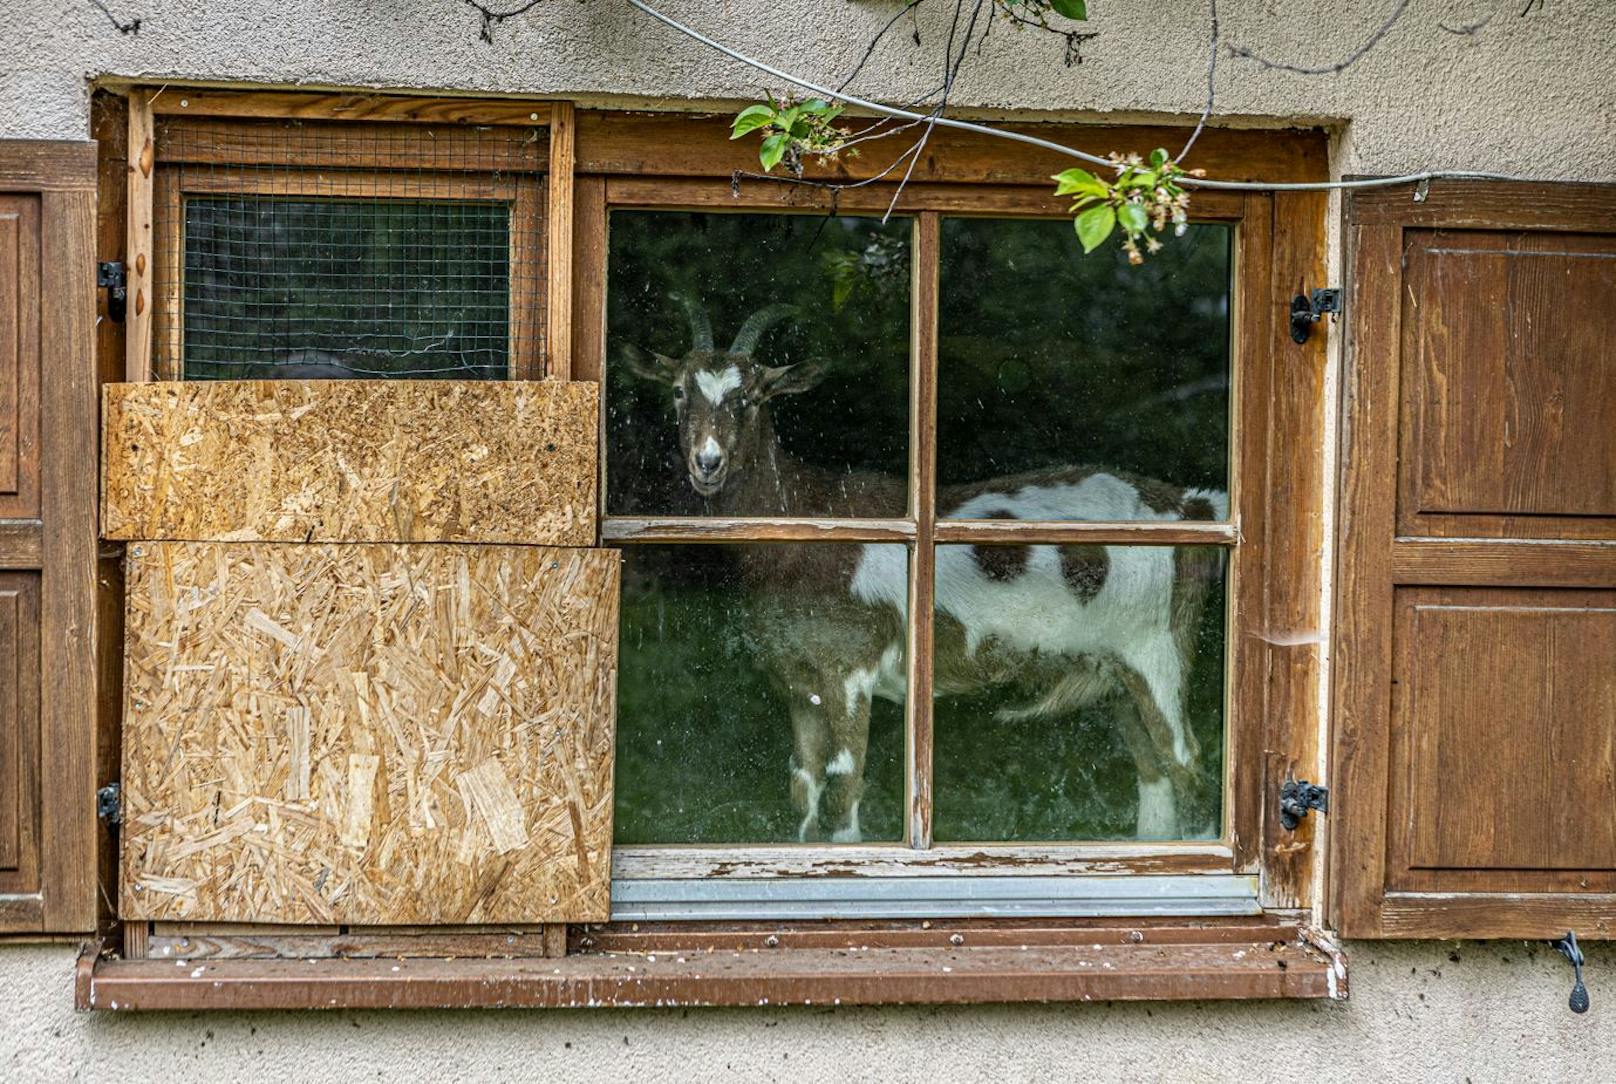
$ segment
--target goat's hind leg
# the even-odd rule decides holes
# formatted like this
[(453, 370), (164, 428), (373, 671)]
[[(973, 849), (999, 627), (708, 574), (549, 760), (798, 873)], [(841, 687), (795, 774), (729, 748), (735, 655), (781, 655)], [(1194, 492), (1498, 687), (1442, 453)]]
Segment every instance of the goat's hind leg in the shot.
[(821, 808), (827, 780), (826, 771), (832, 742), (831, 725), (821, 706), (802, 703), (792, 705), (793, 751), (789, 766), (790, 775), (789, 790), (798, 819), (797, 837), (799, 842), (817, 842), (824, 838), (821, 828)]

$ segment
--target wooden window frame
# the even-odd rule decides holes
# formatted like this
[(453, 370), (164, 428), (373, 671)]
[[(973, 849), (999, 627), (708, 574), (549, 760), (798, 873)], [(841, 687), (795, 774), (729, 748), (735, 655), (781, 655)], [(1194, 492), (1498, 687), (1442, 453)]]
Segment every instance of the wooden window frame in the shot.
[[(1257, 354), (1231, 426), (1231, 477), (1262, 480), (1232, 493), (1237, 509), (1227, 525), (1062, 524), (1061, 538), (1234, 545), (1246, 566), (1230, 583), (1229, 620), (1252, 633), (1240, 674), (1231, 673), (1226, 695), (1242, 704), (1241, 766), (1226, 779), (1227, 836), (1220, 844), (1076, 846), (1045, 857), (1045, 874), (1236, 874), (1254, 879), (1261, 914), (1244, 916), (959, 920), (618, 923), (570, 928), (563, 960), (470, 959), (518, 931), (423, 931), (421, 959), (399, 960), (398, 931), (125, 928), (82, 955), (76, 996), (82, 1008), (417, 1006), (806, 1002), (881, 1003), (1108, 998), (1345, 996), (1344, 960), (1309, 923), (1316, 817), (1289, 833), (1278, 824), (1278, 788), (1287, 777), (1314, 777), (1318, 758), (1318, 629), (1322, 551), (1324, 335), (1293, 344), (1284, 315), (1292, 292), (1324, 283), (1325, 195), (1316, 192), (1228, 196), (1198, 195), (1196, 215), (1243, 221), (1235, 337)], [(374, 121), (531, 125), (548, 112), (551, 136), (544, 216), (548, 227), (544, 376), (599, 381), (604, 367), (606, 223), (610, 206), (734, 206), (730, 178), (751, 165), (752, 148), (729, 140), (726, 117), (575, 109), (570, 103), (175, 88), (130, 88), (130, 102), (214, 117), (293, 117)], [(931, 217), (949, 213), (1061, 215), (1065, 204), (1049, 195), (1050, 160), (1040, 151), (965, 133), (939, 132), (896, 206)], [(1222, 177), (1309, 182), (1327, 177), (1326, 140), (1321, 132), (1207, 130), (1197, 145), (1198, 164)], [(126, 221), (131, 284), (126, 379), (152, 378), (137, 298), (150, 295), (151, 186), (141, 175), (143, 124), (138, 105), (128, 114), (128, 178), (115, 178)], [(833, 528), (851, 539), (881, 541), (987, 541), (1015, 538), (1015, 527), (915, 517), (908, 523), (845, 521)], [(1034, 125), (1032, 130), (1085, 147), (1149, 148), (1183, 137), (1179, 128)], [(603, 541), (711, 539), (711, 521), (639, 523), (613, 518)], [(747, 182), (748, 205), (825, 211), (828, 197), (811, 189)], [(830, 170), (810, 165), (809, 179), (862, 180), (875, 167), (853, 158)], [(892, 194), (873, 185), (837, 196), (844, 210), (874, 210)], [(655, 977), (636, 962), (659, 953), (681, 965)], [(896, 847), (882, 857), (903, 866), (929, 860), (924, 853)], [(799, 523), (757, 524), (765, 538), (794, 538)], [(208, 957), (196, 979), (170, 962), (181, 954)], [(962, 946), (981, 947), (982, 955), (961, 954), (958, 979), (937, 979)], [(557, 956), (556, 930), (548, 930), (527, 956)], [(868, 947), (877, 953), (850, 971), (840, 962)], [(119, 946), (157, 952), (146, 959), (118, 959)], [(833, 876), (840, 851), (810, 872)]]

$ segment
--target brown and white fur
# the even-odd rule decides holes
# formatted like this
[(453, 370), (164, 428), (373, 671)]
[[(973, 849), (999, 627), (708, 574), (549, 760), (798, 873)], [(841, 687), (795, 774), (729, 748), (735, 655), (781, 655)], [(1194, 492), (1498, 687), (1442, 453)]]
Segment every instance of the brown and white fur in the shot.
[[(1116, 718), (1137, 765), (1139, 838), (1179, 838), (1181, 805), (1200, 785), (1199, 747), (1185, 717), (1186, 686), (1204, 597), (1222, 558), (1205, 550), (1145, 546), (939, 546), (936, 563), (935, 688), (939, 696), (1002, 688), (1020, 701), (998, 716), (1051, 723), (1085, 704), (1116, 696)], [(903, 545), (749, 546), (742, 549), (743, 575), (759, 603), (752, 630), (774, 684), (789, 704), (795, 738), (789, 788), (800, 819), (799, 838), (857, 842), (872, 697), (903, 701), (907, 571)], [(905, 480), (873, 472), (837, 472), (802, 462), (781, 448), (769, 414), (772, 400), (812, 389), (827, 373), (814, 361), (772, 368), (753, 358), (761, 333), (792, 310), (775, 305), (750, 316), (728, 350), (715, 349), (706, 314), (694, 301), (681, 297), (692, 326), (693, 347), (677, 359), (624, 345), (618, 356), (635, 374), (671, 388), (688, 480), (713, 515), (869, 518), (905, 507)], [(939, 515), (978, 519), (1139, 521), (1225, 518), (1228, 498), (1218, 491), (1184, 490), (1117, 471), (1072, 467), (939, 489)]]

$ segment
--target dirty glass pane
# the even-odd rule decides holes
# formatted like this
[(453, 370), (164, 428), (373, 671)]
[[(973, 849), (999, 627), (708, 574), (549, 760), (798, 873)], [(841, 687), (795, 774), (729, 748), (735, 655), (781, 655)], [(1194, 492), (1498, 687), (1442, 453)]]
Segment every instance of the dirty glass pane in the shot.
[(1196, 223), (1140, 266), (1130, 266), (1116, 243), (1084, 256), (1068, 221), (952, 218), (942, 222), (939, 334), (938, 448), (939, 516), (962, 518), (1039, 518), (1051, 520), (1140, 520), (1212, 518), (1202, 503), (1186, 508), (1185, 488), (1227, 490), (1229, 446), (1231, 227)]
[(449, 378), (505, 378), (510, 346), (510, 238), (508, 205), (494, 201), (305, 199), (250, 195), (185, 199), (183, 249), (184, 376), (188, 379)]
[[(903, 623), (900, 607), (906, 591), (907, 557), (903, 545), (759, 544), (755, 545), (639, 545), (624, 548), (615, 788), (615, 832), (617, 844), (695, 844), (894, 841), (901, 837), (903, 788)], [(868, 602), (847, 592), (847, 577), (856, 567)]]
[(842, 216), (619, 211), (610, 216), (606, 406), (607, 511), (613, 514), (838, 517), (902, 516), (906, 511), (907, 391), (911, 222)]
[(1020, 842), (1215, 838), (1221, 834), (1223, 805), (1225, 552), (1217, 547), (947, 545), (937, 549), (934, 837), (941, 842), (1015, 841)]

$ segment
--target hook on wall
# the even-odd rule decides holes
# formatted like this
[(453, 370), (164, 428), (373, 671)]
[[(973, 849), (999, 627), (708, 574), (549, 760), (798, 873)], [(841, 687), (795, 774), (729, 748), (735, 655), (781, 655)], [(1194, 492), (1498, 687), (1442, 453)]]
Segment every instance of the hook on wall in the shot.
[(1582, 971), (1584, 957), (1573, 931), (1567, 931), (1563, 938), (1551, 941), (1550, 945), (1571, 963), (1574, 973), (1574, 983), (1569, 999), (1569, 1007), (1573, 1013), (1579, 1014), (1586, 1013), (1590, 1006), (1589, 995), (1583, 980)]

